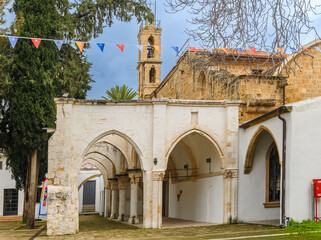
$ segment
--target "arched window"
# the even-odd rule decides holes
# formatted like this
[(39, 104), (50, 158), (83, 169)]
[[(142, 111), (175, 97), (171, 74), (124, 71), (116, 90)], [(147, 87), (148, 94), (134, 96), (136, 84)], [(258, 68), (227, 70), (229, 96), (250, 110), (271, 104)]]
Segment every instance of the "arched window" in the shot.
[(279, 202), (280, 200), (280, 166), (278, 152), (276, 146), (274, 145), (269, 156), (267, 166), (268, 181), (267, 182), (269, 191), (268, 192), (268, 198), (269, 202)]
[(149, 73), (149, 83), (155, 83), (156, 77), (156, 71), (154, 66), (152, 66)]
[(198, 78), (197, 83), (196, 90), (200, 95), (201, 97), (205, 97), (204, 96), (206, 92), (206, 80), (205, 73), (203, 72), (201, 72)]
[(148, 40), (147, 53), (147, 58), (150, 59), (148, 58), (153, 58), (155, 57), (154, 52), (154, 46), (153, 48), (154, 44), (154, 40), (153, 36), (150, 36)]

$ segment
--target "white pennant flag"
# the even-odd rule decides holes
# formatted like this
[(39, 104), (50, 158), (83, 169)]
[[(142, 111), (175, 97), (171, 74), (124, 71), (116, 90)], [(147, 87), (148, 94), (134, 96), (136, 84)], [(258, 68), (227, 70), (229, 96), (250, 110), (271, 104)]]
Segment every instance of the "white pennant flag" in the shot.
[(143, 49), (143, 45), (136, 45), (136, 46), (142, 53)]

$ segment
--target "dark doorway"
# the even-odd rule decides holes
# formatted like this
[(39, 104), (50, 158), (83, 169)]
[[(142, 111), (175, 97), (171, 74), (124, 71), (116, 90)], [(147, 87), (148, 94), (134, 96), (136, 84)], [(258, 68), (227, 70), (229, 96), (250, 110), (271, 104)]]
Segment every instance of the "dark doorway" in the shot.
[(169, 182), (167, 181), (163, 181), (163, 194), (162, 211), (162, 216), (167, 217), (168, 217), (168, 208), (169, 192)]
[(89, 181), (84, 184), (83, 189), (83, 212), (94, 212), (95, 210), (95, 205), (96, 187), (96, 182), (94, 179), (93, 181)]
[(13, 215), (17, 215), (18, 213), (18, 191), (15, 189), (4, 189), (4, 208), (3, 215), (6, 216)]

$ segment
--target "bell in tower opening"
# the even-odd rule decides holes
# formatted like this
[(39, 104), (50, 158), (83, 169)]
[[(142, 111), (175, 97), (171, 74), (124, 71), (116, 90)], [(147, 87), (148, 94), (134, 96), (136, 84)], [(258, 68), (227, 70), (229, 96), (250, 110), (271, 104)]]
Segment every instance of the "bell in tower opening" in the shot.
[(137, 68), (138, 72), (138, 99), (151, 99), (153, 91), (158, 87), (161, 81), (161, 63), (162, 65), (160, 50), (155, 50), (161, 46), (161, 34), (162, 30), (160, 27), (160, 21), (155, 21), (151, 23), (145, 20), (145, 23), (141, 25), (138, 35), (138, 44), (142, 47), (142, 51), (138, 50), (138, 64)]

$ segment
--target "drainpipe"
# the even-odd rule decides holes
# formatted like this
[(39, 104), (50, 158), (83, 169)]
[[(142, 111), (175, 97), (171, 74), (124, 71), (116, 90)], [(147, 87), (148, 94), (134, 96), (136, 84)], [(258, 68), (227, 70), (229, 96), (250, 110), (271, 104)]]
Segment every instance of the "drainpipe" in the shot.
[(286, 121), (282, 116), (281, 118), (281, 113), (282, 109), (285, 109), (285, 106), (281, 106), (278, 110), (278, 117), (283, 123), (283, 127), (282, 146), (282, 189), (281, 210), (282, 224), (280, 225), (284, 227), (288, 224), (286, 222), (285, 209), (285, 198), (286, 180), (285, 176), (286, 172)]

